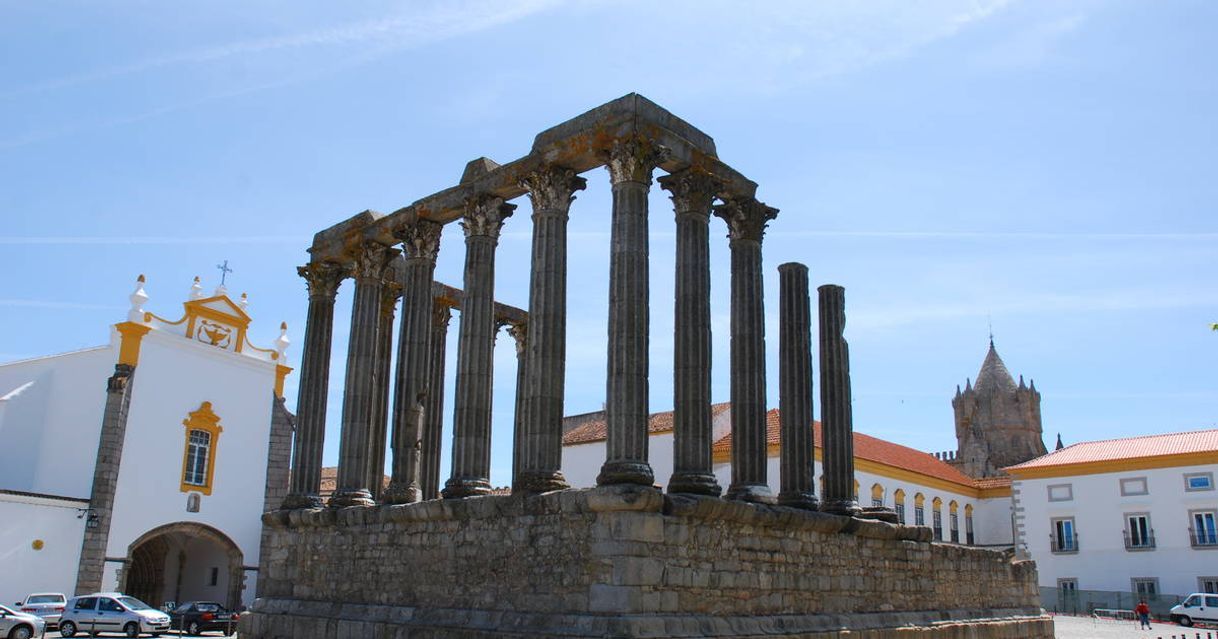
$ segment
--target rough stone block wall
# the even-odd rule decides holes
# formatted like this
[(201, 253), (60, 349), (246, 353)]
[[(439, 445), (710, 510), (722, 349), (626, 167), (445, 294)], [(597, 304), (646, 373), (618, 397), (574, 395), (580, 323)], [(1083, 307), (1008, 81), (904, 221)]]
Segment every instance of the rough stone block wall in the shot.
[(930, 530), (718, 499), (665, 496), (648, 488), (567, 490), (535, 497), (487, 497), (392, 506), (267, 513), (264, 519), (271, 532), (261, 576), (262, 596), (243, 626), (242, 637), (502, 637), (783, 636), (788, 637), (1051, 638), (1053, 624), (1041, 614), (1034, 565), (991, 550), (930, 543)]

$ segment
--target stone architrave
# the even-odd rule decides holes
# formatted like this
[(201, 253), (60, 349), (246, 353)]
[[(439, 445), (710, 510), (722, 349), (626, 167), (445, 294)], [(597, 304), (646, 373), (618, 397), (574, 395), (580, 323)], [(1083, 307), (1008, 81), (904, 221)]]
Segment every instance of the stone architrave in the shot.
[(529, 307), (529, 320), (523, 341), (525, 349), (521, 365), (523, 390), (518, 407), (518, 428), (515, 450), (519, 452), (514, 461), (513, 491), (544, 492), (569, 487), (560, 470), (562, 458), (562, 425), (565, 391), (567, 267), (567, 229), (570, 207), (576, 192), (586, 187), (586, 180), (570, 169), (552, 166), (533, 172), (522, 180), (521, 186), (527, 189), (533, 206), (533, 225)]
[(674, 471), (668, 483), (668, 492), (719, 496), (722, 490), (713, 472), (712, 450), (713, 436), (711, 405), (711, 353), (712, 343), (710, 297), (709, 219), (714, 199), (722, 185), (710, 175), (689, 169), (659, 178), (660, 187), (670, 192), (676, 219), (676, 253), (674, 331)]
[(820, 347), (823, 472), (824, 482), (822, 510), (830, 513), (853, 516), (860, 514), (861, 509), (854, 497), (854, 471), (851, 390), (848, 345), (844, 337), (845, 320), (844, 301), (844, 288), (827, 284), (818, 288), (819, 298)]
[(357, 247), (352, 271), (355, 284), (344, 391), (344, 399), (336, 489), (328, 504), (333, 508), (374, 504), (368, 484), (370, 457), (369, 440), (372, 434), (375, 408), (375, 382), (379, 316), (381, 312), (381, 299), (386, 271), (398, 251), (376, 242), (369, 241)]
[(781, 452), (779, 504), (812, 510), (818, 509), (814, 486), (813, 389), (811, 353), (811, 325), (808, 268), (800, 263), (786, 263), (779, 266), (780, 286), (779, 339), (779, 391)]
[(421, 451), (420, 474), (421, 499), (427, 500), (439, 497), (440, 483), (440, 467), (442, 451), (442, 428), (445, 380), (447, 335), (452, 313), (448, 306), (434, 303), (432, 319), (432, 338), (428, 368), (429, 390), (425, 403)]
[(461, 223), (466, 239), (466, 254), (464, 276), (464, 292), (459, 333), (458, 356), (454, 418), (452, 473), (442, 492), (443, 498), (458, 498), (489, 493), (492, 489), (489, 482), (494, 342), (495, 333), (494, 302), (495, 252), (502, 225), (516, 207), (493, 195), (481, 195), (468, 199)]
[(732, 481), (725, 498), (762, 503), (774, 503), (775, 499), (767, 482), (766, 396), (764, 300), (762, 265), (762, 241), (765, 227), (777, 214), (778, 210), (751, 198), (733, 198), (715, 208), (715, 214), (728, 224), (731, 258), (731, 338), (730, 342), (731, 380), (730, 386), (732, 447), (731, 458)]
[(385, 503), (412, 503), (422, 498), (421, 481), (422, 428), (428, 391), (433, 315), (432, 281), (443, 226), (428, 220), (418, 220), (395, 229), (395, 235), (402, 243), (405, 255), (403, 282), (403, 315), (399, 336), (398, 364), (395, 383), (392, 441), (393, 459), (391, 480), (384, 499)]
[(319, 495), (326, 415), (333, 328), (333, 315), (336, 292), (347, 271), (342, 266), (328, 262), (312, 262), (298, 268), (298, 273), (305, 279), (308, 289), (309, 301), (299, 384), (296, 424), (289, 493), (281, 506), (287, 509), (322, 507), (323, 503)]
[(401, 284), (390, 279), (384, 283), (381, 295), (381, 313), (378, 319), (376, 360), (378, 364), (375, 381), (376, 385), (374, 393), (376, 404), (370, 441), (370, 458), (368, 484), (374, 500), (380, 501), (382, 497), (388, 432), (390, 381), (392, 366), (393, 325), (395, 316), (397, 300), (401, 298), (402, 288)]
[(597, 478), (597, 485), (630, 484), (649, 486), (654, 485), (654, 473), (648, 461), (649, 385), (649, 286), (648, 195), (653, 170), (664, 160), (665, 152), (644, 138), (633, 137), (614, 142), (606, 161), (612, 184), (611, 261), (610, 265), (606, 410), (607, 432), (606, 460)]

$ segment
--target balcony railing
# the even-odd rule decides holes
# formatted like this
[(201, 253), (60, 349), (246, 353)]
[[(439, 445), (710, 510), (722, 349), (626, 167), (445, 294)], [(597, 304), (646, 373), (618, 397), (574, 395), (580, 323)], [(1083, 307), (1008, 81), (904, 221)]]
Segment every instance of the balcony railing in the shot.
[(1212, 530), (1203, 529), (1199, 530), (1190, 527), (1189, 530), (1190, 541), (1193, 548), (1218, 548), (1218, 533)]
[(1154, 532), (1152, 528), (1148, 534), (1141, 534), (1131, 535), (1129, 530), (1124, 530), (1124, 540), (1126, 550), (1134, 551), (1141, 550), (1150, 550), (1156, 547)]
[(1077, 533), (1060, 539), (1056, 534), (1050, 533), (1050, 551), (1056, 554), (1073, 554), (1079, 552), (1079, 543)]

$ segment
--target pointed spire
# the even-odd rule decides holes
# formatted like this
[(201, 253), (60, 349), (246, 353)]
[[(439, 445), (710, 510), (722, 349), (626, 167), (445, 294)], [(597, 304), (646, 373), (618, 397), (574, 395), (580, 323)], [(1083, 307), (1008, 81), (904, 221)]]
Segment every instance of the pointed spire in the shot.
[(987, 355), (982, 365), (975, 388), (979, 391), (1000, 391), (1011, 392), (1016, 389), (1016, 384), (991, 341)]
[(966, 378), (966, 382), (965, 391), (967, 393), (972, 391), (973, 390), (970, 378)]
[(286, 351), (291, 342), (287, 335), (288, 326), (286, 322), (281, 322), (280, 333), (279, 337), (275, 341), (275, 350), (278, 355), (277, 360), (279, 364), (286, 364)]
[(1026, 387), (1022, 373), (1019, 377), (1019, 387), (1021, 390), (1026, 389)]
[(136, 287), (129, 297), (131, 303), (131, 307), (128, 313), (128, 321), (143, 324), (145, 312), (142, 305), (150, 298), (145, 291), (145, 276), (141, 273), (137, 279)]
[(200, 276), (195, 276), (190, 290), (189, 299), (194, 300), (201, 299), (203, 296), (203, 290), (201, 285)]
[(1058, 433), (1057, 436), (1056, 446), (1055, 450), (1062, 450), (1064, 447), (1061, 437), (1061, 433)]
[(956, 397), (959, 397), (961, 394), (961, 389), (960, 385), (957, 384), (956, 387)]

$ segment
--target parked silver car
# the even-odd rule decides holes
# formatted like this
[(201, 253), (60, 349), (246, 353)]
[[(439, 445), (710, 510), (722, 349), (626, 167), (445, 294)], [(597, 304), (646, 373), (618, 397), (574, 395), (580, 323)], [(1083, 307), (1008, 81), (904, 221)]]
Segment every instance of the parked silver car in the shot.
[(9, 639), (25, 639), (40, 638), (45, 636), (46, 622), (41, 618), (35, 615), (16, 611), (10, 608), (0, 605), (0, 636)]
[(118, 593), (95, 593), (70, 599), (60, 621), (59, 629), (62, 637), (74, 637), (78, 632), (95, 635), (102, 632), (121, 633), (129, 637), (137, 637), (146, 633), (156, 637), (170, 629), (170, 617), (162, 611), (153, 608), (138, 599)]
[(24, 601), (15, 603), (14, 607), (21, 612), (36, 615), (46, 621), (48, 630), (56, 627), (66, 604), (67, 598), (64, 593), (34, 593), (26, 596)]

